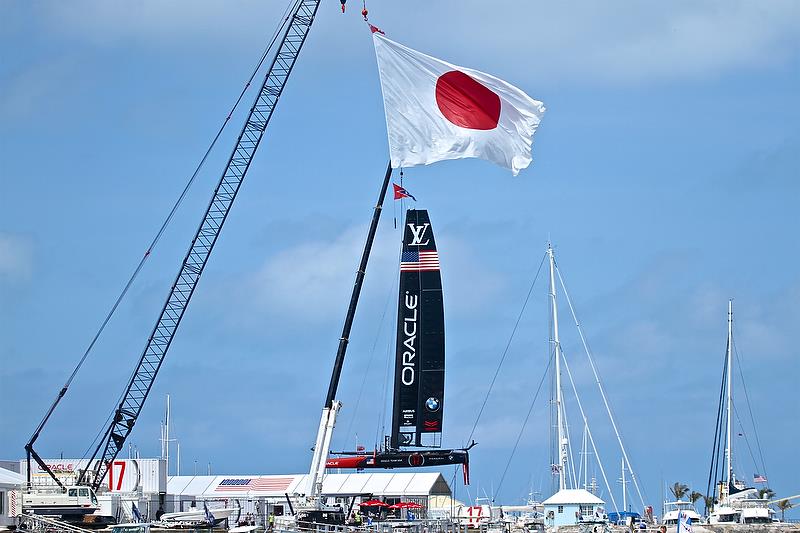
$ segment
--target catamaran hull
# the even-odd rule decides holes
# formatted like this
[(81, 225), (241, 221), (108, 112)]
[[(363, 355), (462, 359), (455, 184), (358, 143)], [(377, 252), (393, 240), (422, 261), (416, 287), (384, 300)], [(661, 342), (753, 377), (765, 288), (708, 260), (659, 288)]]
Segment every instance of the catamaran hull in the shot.
[(464, 472), (465, 482), (468, 483), (469, 477), (469, 456), (467, 450), (439, 450), (406, 451), (404, 450), (375, 453), (368, 455), (363, 454), (329, 458), (326, 463), (326, 468), (354, 468), (358, 470), (376, 468), (390, 469), (399, 468), (407, 468), (427, 466), (439, 466), (460, 464), (464, 465)]

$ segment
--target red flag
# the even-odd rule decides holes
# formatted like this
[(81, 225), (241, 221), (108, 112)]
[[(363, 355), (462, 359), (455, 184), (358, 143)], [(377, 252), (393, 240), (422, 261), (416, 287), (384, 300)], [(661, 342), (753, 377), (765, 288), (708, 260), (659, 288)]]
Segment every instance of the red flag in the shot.
[(403, 187), (393, 183), (394, 193), (394, 199), (396, 200), (408, 197), (416, 201), (416, 198), (412, 195)]

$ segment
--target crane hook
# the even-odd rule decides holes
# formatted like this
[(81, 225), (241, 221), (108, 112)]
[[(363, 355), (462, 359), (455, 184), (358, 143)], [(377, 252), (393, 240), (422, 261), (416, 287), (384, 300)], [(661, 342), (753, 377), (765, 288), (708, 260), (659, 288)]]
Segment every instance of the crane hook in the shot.
[(346, 0), (340, 0), (341, 4), (341, 9), (342, 13), (345, 13), (345, 8)]

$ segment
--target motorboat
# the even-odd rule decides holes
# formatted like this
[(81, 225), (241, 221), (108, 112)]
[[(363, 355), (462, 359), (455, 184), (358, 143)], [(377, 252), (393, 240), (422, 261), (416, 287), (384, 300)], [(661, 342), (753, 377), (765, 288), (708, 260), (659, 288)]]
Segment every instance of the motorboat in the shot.
[(677, 525), (678, 523), (679, 515), (682, 514), (692, 520), (691, 523), (699, 523), (702, 519), (701, 515), (696, 510), (694, 504), (688, 501), (680, 500), (670, 502), (664, 502), (664, 509), (661, 523), (664, 525)]
[(186, 511), (167, 513), (163, 514), (159, 519), (160, 524), (176, 526), (179, 525), (205, 524), (214, 523), (210, 525), (218, 525), (227, 519), (234, 513), (239, 511), (239, 508), (222, 508), (212, 509), (192, 507)]
[(757, 488), (746, 488), (734, 493), (724, 496), (709, 516), (709, 523), (714, 524), (736, 523), (747, 524), (764, 524), (773, 522), (775, 511), (769, 507), (769, 500), (765, 498), (759, 498)]

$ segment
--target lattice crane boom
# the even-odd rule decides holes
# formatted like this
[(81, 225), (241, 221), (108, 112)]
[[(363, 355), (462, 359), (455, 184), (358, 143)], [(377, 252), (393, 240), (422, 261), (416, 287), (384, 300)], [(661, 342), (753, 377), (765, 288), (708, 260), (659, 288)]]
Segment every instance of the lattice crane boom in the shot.
[(81, 475), (79, 484), (87, 484), (96, 490), (103, 481), (110, 465), (122, 449), (139, 416), (194, 291), (245, 176), (313, 22), (321, 0), (298, 0), (257, 97), (251, 109), (200, 225), (193, 239), (161, 312), (109, 426), (90, 460), (89, 465), (98, 460), (96, 469), (87, 468)]

